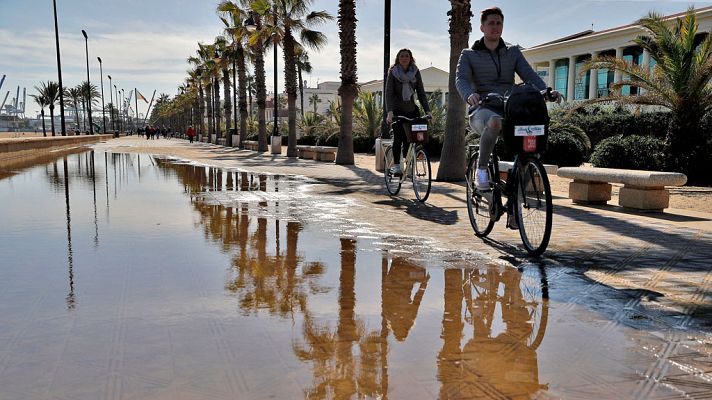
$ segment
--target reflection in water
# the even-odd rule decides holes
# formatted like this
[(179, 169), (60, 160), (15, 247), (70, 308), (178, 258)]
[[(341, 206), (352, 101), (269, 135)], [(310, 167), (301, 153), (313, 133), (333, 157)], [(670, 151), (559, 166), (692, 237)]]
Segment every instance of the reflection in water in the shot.
[[(340, 237), (340, 265), (338, 281), (338, 314), (334, 326), (310, 308), (311, 295), (330, 290), (317, 283), (326, 271), (323, 264), (306, 260), (299, 256), (297, 244), (302, 224), (288, 220), (286, 229), (287, 245), (286, 252), (280, 251), (280, 219), (275, 219), (274, 229), (270, 231), (268, 218), (254, 215), (252, 208), (280, 207), (280, 202), (256, 201), (233, 201), (234, 207), (207, 204), (199, 195), (191, 195), (194, 207), (199, 211), (206, 236), (222, 244), (225, 251), (236, 250), (231, 275), (226, 289), (237, 296), (243, 313), (255, 314), (265, 311), (296, 321), (302, 318), (301, 338), (293, 339), (293, 350), (298, 359), (312, 366), (313, 384), (303, 392), (306, 398), (339, 398), (366, 397), (389, 398), (389, 332), (396, 342), (406, 342), (413, 327), (431, 277), (425, 268), (402, 256), (389, 257), (387, 251), (382, 258), (380, 331), (368, 330), (367, 323), (356, 314), (356, 269), (357, 240)], [(464, 269), (444, 269), (444, 307), (441, 328), (442, 347), (437, 355), (437, 377), (441, 384), (440, 398), (501, 397), (527, 397), (548, 386), (540, 384), (536, 350), (544, 335), (548, 303), (543, 299), (540, 281), (545, 281), (538, 271), (521, 272), (512, 268), (472, 267)], [(216, 191), (280, 191), (280, 177), (233, 172), (188, 165), (166, 164), (181, 177), (187, 192)], [(472, 330), (471, 338), (462, 343), (466, 327)]]
[[(528, 397), (549, 386), (539, 383), (538, 364), (536, 350), (542, 340), (547, 323), (548, 303), (537, 286), (521, 286), (522, 272), (512, 268), (475, 268), (463, 270), (445, 270), (445, 311), (443, 315), (443, 345), (438, 357), (438, 377), (442, 384), (440, 398)], [(460, 341), (465, 327), (463, 320), (472, 326), (472, 338), (461, 345)], [(537, 270), (526, 273), (539, 275)], [(465, 307), (463, 313), (463, 298)]]
[[(210, 398), (274, 397), (279, 398), (403, 398), (412, 385), (421, 395), (412, 398), (530, 397), (546, 386), (539, 383), (537, 350), (545, 329), (548, 306), (541, 295), (539, 272), (489, 267), (438, 268), (429, 257), (423, 261), (385, 251), (372, 237), (333, 237), (331, 226), (310, 223), (316, 203), (329, 205), (328, 200), (303, 197), (302, 183), (293, 178), (200, 166), (137, 155), (105, 154), (103, 166), (91, 153), (63, 158), (36, 170), (54, 191), (42, 205), (64, 198), (66, 214), (49, 210), (39, 218), (52, 219), (54, 231), (37, 233), (61, 242), (49, 252), (63, 254), (65, 221), (69, 294), (63, 284), (55, 291), (63, 315), (51, 315), (51, 307), (32, 321), (32, 303), (44, 307), (43, 300), (11, 305), (14, 314), (0, 317), (0, 343), (4, 360), (29, 359), (29, 363), (12, 365), (17, 375), (6, 374), (0, 364), (0, 386), (26, 394), (23, 384), (60, 398), (81, 398), (72, 389), (102, 397), (156, 398), (145, 386), (160, 388), (165, 398), (176, 398), (189, 389)], [(17, 274), (28, 283), (22, 290), (51, 291), (51, 279), (36, 279), (57, 272), (58, 268), (22, 268), (0, 265), (0, 279)], [(96, 200), (106, 193), (107, 221), (97, 217)], [(24, 337), (23, 326), (39, 335), (24, 342), (8, 343), (6, 337)], [(224, 390), (213, 384), (221, 373), (238, 383)], [(15, 301), (14, 288), (0, 285), (0, 301)], [(88, 359), (98, 360), (79, 372), (63, 374)], [(109, 221), (109, 184), (114, 186), (112, 209), (116, 221)], [(21, 253), (17, 265), (30, 264), (33, 258)], [(34, 226), (13, 220), (17, 231)], [(21, 372), (29, 372), (26, 379), (11, 380)], [(61, 321), (70, 309), (71, 321)], [(81, 288), (81, 308), (76, 301)]]
[[(66, 297), (67, 309), (71, 310), (76, 307), (76, 298), (74, 290), (73, 252), (72, 250), (71, 235), (71, 219), (70, 206), (69, 183), (68, 162), (67, 157), (63, 157), (64, 187), (65, 199), (66, 219), (67, 241), (68, 277), (69, 275), (69, 292)], [(54, 164), (54, 169), (56, 172), (56, 161)]]
[[(398, 341), (405, 341), (416, 319), (419, 307), (424, 295), (430, 276), (423, 267), (419, 266), (403, 257), (394, 257), (382, 283), (382, 301), (383, 313), (387, 320), (389, 327)], [(387, 259), (387, 254), (383, 256)]]

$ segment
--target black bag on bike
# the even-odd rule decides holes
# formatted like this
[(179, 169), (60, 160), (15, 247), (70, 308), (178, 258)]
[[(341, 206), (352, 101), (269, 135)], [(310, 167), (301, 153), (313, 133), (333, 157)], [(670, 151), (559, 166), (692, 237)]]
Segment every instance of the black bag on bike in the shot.
[(548, 138), (549, 118), (545, 99), (539, 90), (535, 86), (526, 84), (514, 85), (504, 105), (504, 114), (505, 122), (503, 128), (503, 135), (506, 147), (509, 153), (540, 153), (546, 150)]

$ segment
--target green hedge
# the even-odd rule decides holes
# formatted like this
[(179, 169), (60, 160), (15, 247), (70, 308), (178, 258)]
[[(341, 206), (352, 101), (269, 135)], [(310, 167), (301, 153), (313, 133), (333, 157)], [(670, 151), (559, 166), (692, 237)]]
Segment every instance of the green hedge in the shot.
[(594, 111), (578, 111), (571, 115), (560, 115), (555, 117), (556, 121), (572, 124), (581, 128), (589, 137), (593, 147), (603, 140), (607, 138), (619, 135), (632, 135), (651, 136), (659, 138), (665, 138), (670, 119), (670, 112), (657, 112), (643, 113), (635, 115), (625, 110), (620, 109), (607, 112), (594, 109)]
[(618, 135), (613, 137), (605, 139), (595, 148), (590, 158), (591, 164), (596, 167), (632, 169), (658, 171), (664, 171), (663, 163), (664, 141), (658, 138), (649, 136), (633, 135), (626, 136)]
[(542, 155), (542, 162), (559, 166), (578, 166), (582, 164), (587, 155), (587, 147), (588, 139), (583, 131), (576, 126), (571, 124), (554, 123), (550, 125), (547, 149)]

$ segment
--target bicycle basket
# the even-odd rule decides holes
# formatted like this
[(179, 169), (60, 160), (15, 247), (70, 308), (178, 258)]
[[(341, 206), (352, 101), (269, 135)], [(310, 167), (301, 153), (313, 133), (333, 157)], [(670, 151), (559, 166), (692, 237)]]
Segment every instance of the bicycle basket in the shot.
[(509, 153), (541, 153), (545, 151), (547, 146), (549, 129), (549, 118), (545, 100), (537, 88), (531, 85), (515, 85), (512, 89), (505, 104), (505, 121), (503, 129), (503, 135), (506, 147)]
[(428, 120), (425, 118), (419, 118), (414, 119), (411, 123), (404, 123), (403, 127), (406, 134), (409, 142), (416, 143), (426, 143), (429, 141), (428, 128)]

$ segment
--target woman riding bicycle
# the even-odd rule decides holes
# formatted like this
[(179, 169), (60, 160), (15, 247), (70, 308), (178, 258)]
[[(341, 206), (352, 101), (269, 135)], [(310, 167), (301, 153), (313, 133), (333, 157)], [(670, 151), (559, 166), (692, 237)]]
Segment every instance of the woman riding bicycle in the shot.
[[(480, 99), (490, 93), (498, 93), (504, 95), (514, 86), (514, 72), (526, 83), (531, 84), (542, 90), (546, 89), (547, 85), (528, 63), (517, 46), (507, 46), (501, 37), (504, 17), (500, 8), (492, 7), (481, 11), (481, 30), (484, 36), (473, 44), (472, 48), (463, 50), (458, 61), (456, 76), (456, 86), (459, 93), (470, 106), (477, 107), (469, 122), (472, 129), (481, 136), (475, 181), (476, 187), (480, 190), (489, 190), (489, 175), (487, 169), (488, 162), (502, 129), (503, 105), (479, 105)], [(558, 92), (552, 90), (551, 98), (556, 101), (560, 96)]]
[[(398, 51), (394, 64), (390, 67), (386, 82), (386, 95), (385, 93), (387, 115), (386, 120), (388, 124), (392, 123), (395, 116), (402, 116), (413, 118), (420, 116), (420, 111), (414, 100), (415, 93), (417, 93), (418, 99), (425, 112), (430, 115), (427, 99), (424, 89), (421, 74), (415, 63), (411, 50), (405, 48)], [(393, 128), (394, 135), (393, 142), (393, 154), (394, 164), (391, 168), (391, 173), (398, 177), (402, 172), (400, 165), (401, 152), (406, 156), (407, 146), (403, 146), (405, 139), (405, 132), (402, 124), (398, 123)]]

